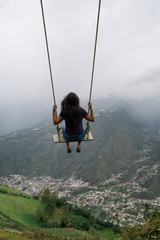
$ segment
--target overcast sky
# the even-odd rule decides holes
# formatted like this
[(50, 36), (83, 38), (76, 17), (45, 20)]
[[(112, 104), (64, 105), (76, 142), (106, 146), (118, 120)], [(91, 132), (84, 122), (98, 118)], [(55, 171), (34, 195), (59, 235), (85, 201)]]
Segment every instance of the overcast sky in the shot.
[[(118, 96), (127, 98), (146, 99), (160, 96), (160, 0), (102, 0), (97, 50), (92, 99), (103, 97)], [(27, 126), (43, 118), (52, 111), (52, 105), (53, 101), (45, 42), (40, 5), (40, 0), (0, 0), (0, 109), (0, 135), (16, 129)], [(68, 92), (73, 91), (77, 93), (82, 101), (88, 102), (91, 72), (98, 5), (98, 0), (43, 0), (47, 29), (56, 97), (58, 105)]]

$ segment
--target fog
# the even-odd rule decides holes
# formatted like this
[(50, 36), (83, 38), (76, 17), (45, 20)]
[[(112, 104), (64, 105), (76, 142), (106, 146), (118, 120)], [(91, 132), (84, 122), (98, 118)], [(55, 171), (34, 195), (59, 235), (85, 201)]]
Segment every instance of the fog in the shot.
[[(94, 78), (92, 97), (93, 102), (100, 98), (111, 98), (115, 97), (134, 103), (139, 114), (156, 117), (159, 113), (160, 80), (160, 13), (160, 0), (102, 0)], [(1, 31), (0, 48), (0, 135), (6, 134), (12, 131), (31, 126), (48, 117), (51, 116), (53, 100), (43, 28), (40, 4), (39, 0), (0, 0), (0, 27)], [(67, 93), (73, 91), (77, 93), (80, 98), (83, 105), (87, 107), (89, 93), (92, 63), (98, 4), (98, 0), (47, 0), (43, 0), (51, 59), (56, 99), (58, 106), (60, 110), (60, 102)]]

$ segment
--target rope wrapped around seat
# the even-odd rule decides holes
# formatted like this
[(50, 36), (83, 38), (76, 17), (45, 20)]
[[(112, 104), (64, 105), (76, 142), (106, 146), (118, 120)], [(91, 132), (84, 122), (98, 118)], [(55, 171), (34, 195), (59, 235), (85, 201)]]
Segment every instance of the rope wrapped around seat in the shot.
[(89, 134), (91, 127), (89, 123), (89, 121), (87, 121), (86, 126), (85, 132), (87, 136), (87, 139), (89, 139)]

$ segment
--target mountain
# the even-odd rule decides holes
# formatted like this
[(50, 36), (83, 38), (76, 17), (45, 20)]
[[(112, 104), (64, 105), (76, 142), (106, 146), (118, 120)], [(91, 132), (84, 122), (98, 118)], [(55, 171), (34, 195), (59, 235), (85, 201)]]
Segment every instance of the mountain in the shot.
[(91, 163), (89, 169), (87, 169), (85, 176), (88, 176), (88, 180), (92, 182), (96, 181), (102, 181), (109, 177), (113, 174), (116, 174), (120, 172), (125, 170), (133, 161), (137, 160), (139, 156), (139, 152), (143, 147), (143, 138), (144, 132), (143, 128), (135, 122), (129, 114), (125, 111), (120, 109), (110, 110), (105, 114), (98, 116), (96, 120), (97, 120), (98, 124), (94, 127), (95, 135), (97, 134), (96, 139), (94, 143), (94, 148), (99, 150), (98, 157), (95, 157)]
[[(160, 152), (159, 148), (160, 142), (160, 137), (158, 131), (153, 130), (141, 121), (139, 121), (124, 109), (114, 107), (96, 114), (95, 123), (91, 123), (91, 131), (94, 137), (94, 142), (82, 142), (82, 153), (80, 154), (76, 153), (76, 143), (71, 143), (72, 153), (67, 155), (65, 144), (54, 144), (52, 135), (56, 133), (55, 128), (51, 121), (47, 120), (29, 129), (24, 129), (10, 134), (0, 138), (0, 176), (6, 176), (10, 174), (17, 174), (30, 176), (37, 175), (49, 175), (55, 178), (68, 177), (74, 174), (93, 184), (97, 184), (104, 181), (113, 175), (127, 171), (123, 180), (128, 182), (137, 170), (145, 165), (152, 166), (160, 163)], [(149, 189), (160, 182), (160, 174), (158, 170), (156, 175), (146, 185)], [(141, 159), (145, 151), (149, 152), (149, 157), (143, 161)], [(157, 195), (158, 192), (158, 188), (154, 190)]]

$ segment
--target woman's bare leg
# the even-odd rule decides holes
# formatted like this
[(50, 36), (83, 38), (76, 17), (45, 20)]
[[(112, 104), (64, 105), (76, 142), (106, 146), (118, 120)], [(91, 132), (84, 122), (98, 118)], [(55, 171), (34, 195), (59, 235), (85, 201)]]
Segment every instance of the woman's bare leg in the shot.
[(81, 142), (78, 142), (77, 148), (77, 152), (79, 152), (80, 154), (81, 150)]
[(66, 142), (67, 149), (67, 153), (70, 153), (71, 151), (70, 145), (69, 142)]

